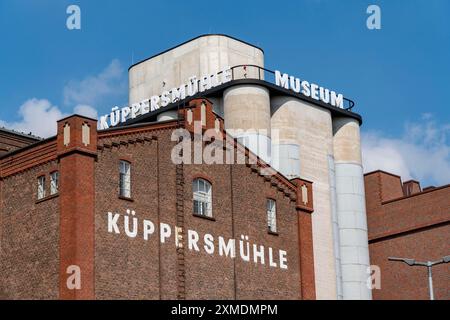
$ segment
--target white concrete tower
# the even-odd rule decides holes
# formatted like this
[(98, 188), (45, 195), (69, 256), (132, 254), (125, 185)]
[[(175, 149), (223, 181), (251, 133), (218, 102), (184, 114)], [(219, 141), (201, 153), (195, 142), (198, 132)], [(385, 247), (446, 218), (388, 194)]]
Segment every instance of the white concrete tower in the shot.
[[(316, 292), (317, 299), (337, 299), (336, 268), (332, 219), (332, 200), (331, 195), (329, 157), (333, 152), (332, 119), (330, 111), (325, 108), (317, 106), (293, 97), (280, 96), (272, 98), (272, 119), (271, 124), (274, 144), (273, 149), (285, 150), (281, 154), (280, 169), (285, 175), (294, 174), (300, 174), (302, 178), (313, 181), (314, 203), (315, 212), (312, 216), (313, 228), (313, 240)], [(277, 143), (275, 136), (279, 132), (280, 139)], [(294, 167), (295, 163), (299, 163), (299, 172)], [(299, 152), (297, 156), (299, 161), (295, 158), (295, 149)]]
[(340, 249), (340, 258), (342, 274), (343, 299), (372, 299), (371, 291), (367, 285), (368, 274), (367, 270), (370, 264), (369, 257), (368, 238), (363, 171), (361, 158), (360, 129), (358, 121), (354, 119), (341, 117), (333, 119), (334, 153), (336, 188), (337, 215), (338, 221)]
[[(129, 106), (133, 104), (170, 90), (188, 82), (190, 77), (195, 76), (199, 79), (203, 76), (216, 74), (226, 68), (241, 65), (251, 65), (264, 66), (264, 55), (261, 49), (229, 36), (212, 34), (200, 36), (147, 59), (137, 63), (129, 68)], [(258, 78), (258, 68), (253, 68), (234, 70), (234, 79), (247, 77), (252, 78)], [(177, 115), (173, 112), (159, 116), (165, 120), (172, 118)], [(214, 108), (222, 106), (222, 96), (214, 104)]]
[(267, 162), (270, 162), (271, 145), (270, 110), (270, 97), (268, 89), (261, 86), (250, 84), (243, 84), (230, 87), (224, 91), (223, 99), (224, 119), (225, 128), (244, 145)]

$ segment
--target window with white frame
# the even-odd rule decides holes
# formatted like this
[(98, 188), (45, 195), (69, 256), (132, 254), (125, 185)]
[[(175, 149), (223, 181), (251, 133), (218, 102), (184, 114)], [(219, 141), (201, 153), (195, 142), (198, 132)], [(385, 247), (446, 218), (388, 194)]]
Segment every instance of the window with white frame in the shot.
[(38, 177), (38, 182), (37, 197), (38, 199), (42, 199), (45, 198), (46, 194), (45, 193), (45, 176), (42, 176)]
[(267, 212), (268, 228), (269, 232), (273, 232), (275, 233), (277, 232), (276, 215), (276, 201), (271, 199), (267, 199)]
[(129, 162), (125, 161), (120, 161), (120, 178), (119, 189), (120, 187), (119, 194), (120, 196), (128, 198), (131, 198), (131, 165)]
[(59, 172), (57, 171), (50, 173), (50, 194), (53, 195), (58, 193), (59, 187)]
[(193, 181), (193, 204), (194, 214), (200, 215), (208, 217), (212, 217), (212, 188), (211, 184), (207, 181), (203, 179), (198, 178)]

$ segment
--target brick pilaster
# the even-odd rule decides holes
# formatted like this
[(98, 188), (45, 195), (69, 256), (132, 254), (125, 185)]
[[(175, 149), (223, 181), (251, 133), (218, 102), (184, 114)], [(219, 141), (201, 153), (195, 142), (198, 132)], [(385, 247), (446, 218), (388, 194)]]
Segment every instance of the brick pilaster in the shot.
[(299, 247), (301, 282), (301, 298), (304, 300), (316, 300), (315, 285), (314, 260), (312, 226), (312, 219), (311, 215), (314, 210), (313, 205), (313, 192), (312, 183), (308, 181), (296, 178), (291, 181), (297, 186), (297, 199), (298, 225)]
[(219, 131), (223, 131), (223, 121), (216, 116), (213, 111), (212, 103), (208, 99), (204, 98), (192, 99), (187, 106), (180, 110), (180, 119), (184, 119), (184, 126), (189, 132), (194, 132), (194, 122), (200, 122), (201, 124), (202, 131), (215, 128)]
[[(58, 121), (57, 148), (58, 158), (60, 162), (60, 176), (59, 181), (60, 243), (59, 298), (71, 300), (84, 299), (94, 299), (94, 207), (95, 203), (94, 170), (94, 164), (97, 153), (97, 120), (75, 115)], [(81, 288), (72, 288), (68, 284), (76, 284), (74, 276), (79, 272)]]

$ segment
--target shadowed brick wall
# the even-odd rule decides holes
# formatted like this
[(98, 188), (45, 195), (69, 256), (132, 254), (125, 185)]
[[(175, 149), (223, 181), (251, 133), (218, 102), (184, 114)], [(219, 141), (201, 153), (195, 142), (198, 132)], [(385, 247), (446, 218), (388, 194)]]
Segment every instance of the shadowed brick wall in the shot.
[[(439, 260), (443, 257), (450, 254), (449, 248), (450, 238), (450, 185), (422, 192), (420, 187), (416, 181), (413, 188), (405, 188), (412, 182), (402, 183), (400, 177), (380, 171), (366, 174), (365, 178), (369, 233), (369, 244), (371, 261), (371, 265), (378, 265), (381, 269), (381, 290), (373, 289), (373, 299), (429, 299), (428, 288), (427, 267), (410, 267), (404, 263), (388, 261), (388, 257), (412, 258), (418, 261)], [(433, 275), (435, 299), (444, 300), (450, 300), (450, 264), (444, 264), (433, 267)]]

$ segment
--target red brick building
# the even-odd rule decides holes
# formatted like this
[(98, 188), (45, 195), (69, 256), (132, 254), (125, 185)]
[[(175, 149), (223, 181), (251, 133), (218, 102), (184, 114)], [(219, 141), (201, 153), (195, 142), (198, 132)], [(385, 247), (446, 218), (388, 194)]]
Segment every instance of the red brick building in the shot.
[(30, 134), (25, 134), (18, 132), (6, 129), (7, 128), (0, 128), (0, 156), (7, 153), (21, 148), (39, 141), (40, 139)]
[[(411, 267), (404, 263), (388, 261), (388, 257), (410, 258), (419, 261), (437, 261), (450, 254), (450, 185), (421, 189), (419, 182), (415, 181), (402, 182), (400, 177), (383, 171), (375, 171), (365, 175), (365, 183), (371, 265), (379, 265), (381, 273), (381, 289), (372, 290), (374, 299), (429, 299), (427, 267)], [(450, 300), (450, 264), (440, 264), (432, 268), (435, 299), (440, 300)]]
[[(190, 132), (189, 145), (193, 144), (195, 139), (193, 123), (200, 120), (202, 132), (211, 129), (224, 134), (222, 119), (213, 112), (209, 101), (196, 98), (180, 109), (178, 120), (137, 124), (98, 131), (96, 120), (76, 115), (60, 120), (56, 137), (38, 141), (32, 138), (0, 155), (0, 299), (314, 299), (315, 295), (311, 224), (312, 204), (312, 183), (301, 179), (288, 180), (276, 171), (269, 175), (262, 173), (272, 169), (233, 139), (227, 141), (223, 150), (247, 160), (245, 164), (177, 164), (172, 161), (172, 152), (178, 141), (172, 139), (174, 130), (184, 128)], [(201, 143), (204, 148), (217, 140)], [(20, 139), (13, 132), (8, 139)]]

